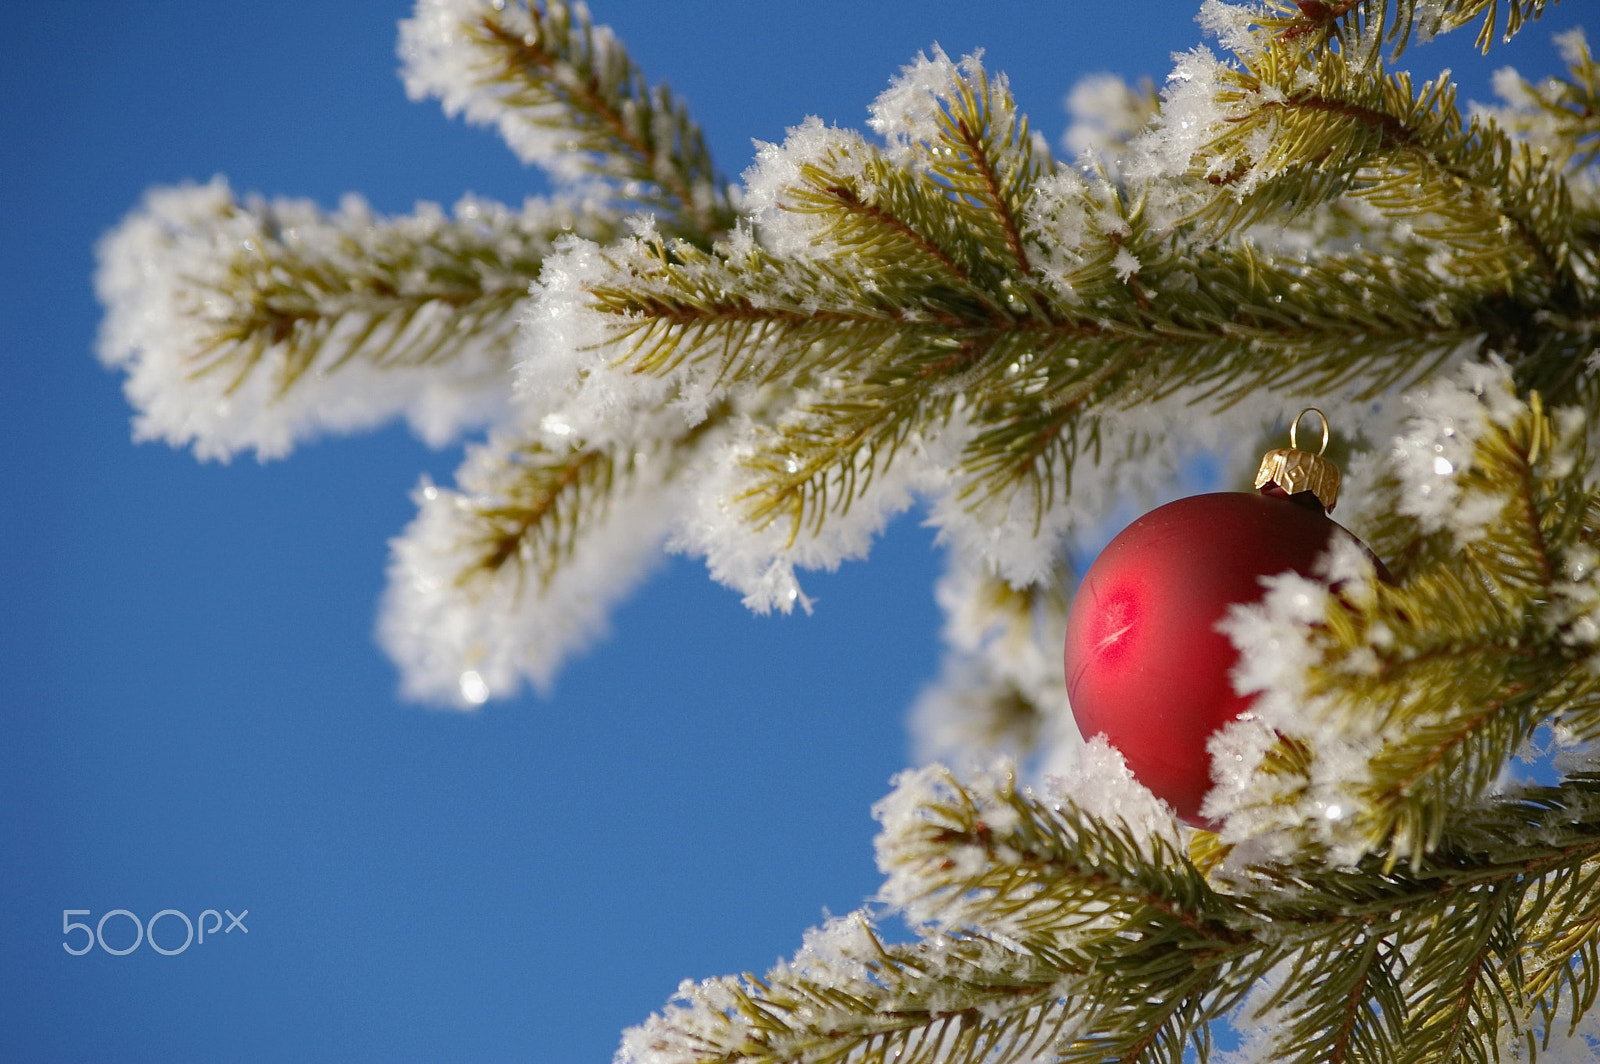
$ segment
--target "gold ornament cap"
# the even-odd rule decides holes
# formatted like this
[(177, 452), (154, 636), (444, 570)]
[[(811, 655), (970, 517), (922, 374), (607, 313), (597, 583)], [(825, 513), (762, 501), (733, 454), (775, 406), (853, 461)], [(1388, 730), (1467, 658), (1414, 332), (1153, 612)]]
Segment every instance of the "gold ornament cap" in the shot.
[[(1338, 467), (1331, 461), (1322, 457), (1329, 441), (1329, 424), (1325, 414), (1314, 408), (1308, 408), (1300, 413), (1290, 427), (1290, 447), (1270, 450), (1263, 457), (1254, 485), (1258, 489), (1275, 488), (1289, 497), (1308, 491), (1312, 492), (1325, 511), (1331, 511), (1337, 503), (1341, 477)], [(1308, 415), (1315, 415), (1321, 423), (1321, 444), (1315, 454), (1298, 449), (1296, 436), (1299, 423)]]

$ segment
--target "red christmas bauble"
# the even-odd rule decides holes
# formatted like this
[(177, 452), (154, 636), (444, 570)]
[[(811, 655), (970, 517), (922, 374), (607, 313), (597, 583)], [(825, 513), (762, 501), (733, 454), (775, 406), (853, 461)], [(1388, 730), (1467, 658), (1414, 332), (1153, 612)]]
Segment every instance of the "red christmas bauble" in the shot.
[(1215, 630), (1230, 605), (1256, 603), (1265, 592), (1259, 577), (1291, 570), (1307, 576), (1333, 536), (1353, 537), (1315, 504), (1260, 494), (1218, 493), (1186, 498), (1161, 507), (1139, 519), (1114, 538), (1084, 575), (1069, 616), (1064, 655), (1067, 691), (1079, 729), (1086, 738), (1103, 733), (1124, 758), (1132, 774), (1190, 824), (1209, 826), (1199, 813), (1211, 783), (1208, 737), (1246, 710), (1253, 698), (1236, 694), (1229, 675), (1238, 657), (1228, 637)]

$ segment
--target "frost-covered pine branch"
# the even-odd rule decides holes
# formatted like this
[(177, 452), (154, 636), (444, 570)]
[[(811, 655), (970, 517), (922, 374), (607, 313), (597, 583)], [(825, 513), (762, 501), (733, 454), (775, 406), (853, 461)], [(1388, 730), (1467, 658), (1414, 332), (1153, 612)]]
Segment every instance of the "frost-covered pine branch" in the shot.
[(702, 242), (731, 227), (733, 216), (726, 188), (715, 171), (702, 134), (685, 107), (664, 84), (650, 85), (609, 27), (592, 25), (586, 5), (565, 0), (424, 0), (401, 26), (400, 47), (406, 89), (412, 98), (438, 97), (449, 115), (463, 114), (472, 123), (494, 126), (519, 157), (569, 181), (597, 174), (622, 198), (660, 213), (663, 228)]
[[(743, 222), (726, 213), (702, 140), (679, 102), (646, 84), (614, 35), (567, 6), (453, 2), (421, 4), (401, 35), (408, 85), (502, 131), (520, 152), (568, 176), (603, 179), (576, 220), (553, 217), (510, 268), (494, 314), (463, 305), (461, 294), (406, 289), (421, 274), (404, 254), (355, 246), (340, 259), (256, 263), (233, 245), (268, 245), (264, 235), (225, 238), (209, 263), (188, 258), (225, 229), (201, 209), (193, 234), (176, 224), (154, 245), (134, 239), (150, 222), (133, 220), (107, 250), (108, 351), (128, 367), (147, 433), (194, 441), (205, 453), (283, 453), (297, 433), (369, 424), (407, 408), (433, 439), (447, 438), (468, 418), (460, 377), (491, 380), (469, 404), (478, 421), (495, 423), (503, 455), (585, 453), (687, 437), (713, 408), (726, 414), (700, 458), (671, 459), (682, 505), (657, 515), (650, 540), (695, 553), (758, 610), (805, 603), (798, 573), (863, 555), (889, 518), (924, 499), (951, 550), (1015, 587), (1047, 593), (1070, 535), (1096, 523), (1128, 483), (1170, 483), (1190, 446), (1219, 448), (1232, 461), (1289, 394), (1313, 395), (1351, 430), (1381, 439), (1394, 425), (1392, 389), (1486, 346), (1514, 360), (1524, 381), (1586, 388), (1571, 352), (1588, 327), (1593, 251), (1555, 165), (1519, 163), (1491, 121), (1461, 127), (1447, 85), (1412, 93), (1403, 77), (1359, 80), (1313, 44), (1372, 14), (1364, 5), (1291, 17), (1289, 27), (1210, 4), (1205, 19), (1239, 55), (1231, 67), (1199, 51), (1183, 61), (1144, 134), (1116, 133), (1127, 150), (1100, 178), (1057, 165), (1030, 132), (1002, 77), (937, 52), (907, 67), (870, 111), (877, 139), (809, 121), (761, 152), (745, 178)], [(439, 321), (488, 334), (518, 313), (512, 291), (540, 275), (517, 350), (521, 387), (508, 398), (495, 359), (448, 358)], [(414, 616), (386, 622), (386, 631), (415, 630), (400, 664), (455, 659), (458, 677), (496, 656), (515, 674), (548, 676), (551, 665), (510, 665), (533, 644), (472, 652), (434, 648)], [(522, 579), (523, 548), (543, 535), (531, 524), (522, 543), (487, 526), (460, 533), (467, 544), (502, 537), (506, 604), (536, 600), (564, 552), (533, 559), (539, 580)], [(606, 202), (655, 210), (623, 240)], [(1296, 212), (1271, 235), (1245, 225), (1288, 199)], [(502, 502), (491, 493), (462, 510), (505, 525)], [(212, 277), (226, 298), (187, 291), (175, 277)], [(568, 530), (587, 526), (576, 509), (537, 503), (520, 512), (574, 515)], [(426, 585), (455, 590), (484, 583), (467, 570)], [(195, 336), (196, 323), (247, 296), (247, 304)], [(334, 383), (284, 389), (311, 371)], [(558, 226), (585, 238), (549, 248)], [(369, 232), (354, 215), (321, 224)], [(468, 613), (496, 596), (457, 596)], [(596, 523), (609, 502), (590, 492)], [(1118, 99), (1119, 123), (1138, 107)]]
[(1205, 873), (1212, 860), (1189, 856), (1177, 825), (1104, 744), (1091, 744), (1079, 772), (1035, 792), (1005, 770), (963, 782), (940, 766), (906, 774), (880, 807), (879, 863), (887, 878), (881, 900), (923, 926), (920, 945), (887, 947), (873, 931), (871, 913), (861, 912), (811, 934), (799, 955), (764, 976), (685, 984), (675, 1005), (626, 1035), (618, 1060), (630, 1064), (686, 1064), (727, 1060), (778, 1061), (1183, 1060), (1187, 1049), (1211, 1055), (1210, 1022), (1237, 1027), (1253, 1060), (1492, 1060), (1551, 1035), (1560, 1060), (1565, 1017), (1581, 1016), (1595, 996), (1585, 967), (1595, 954), (1591, 913), (1600, 898), (1596, 838), (1574, 822), (1593, 823), (1600, 801), (1591, 778), (1557, 796), (1534, 791), (1478, 820), (1470, 837), (1445, 837), (1431, 859), (1412, 869), (1384, 869), (1380, 859), (1349, 868), (1265, 866), (1248, 881), (1215, 883)]
[(364, 430), (403, 413), (429, 442), (441, 443), (505, 415), (511, 346), (530, 280), (560, 234), (575, 229), (605, 239), (619, 223), (591, 205), (529, 201), (519, 212), (468, 196), (450, 216), (426, 203), (408, 218), (380, 219), (355, 195), (330, 214), (305, 201), (237, 199), (221, 177), (206, 185), (153, 190), (144, 204), (101, 243), (97, 289), (108, 310), (99, 341), (103, 360), (126, 371), (128, 398), (140, 412), (135, 435), (193, 447), (200, 458), (226, 458), (247, 449), (264, 459), (283, 456), (299, 440), (321, 433)]
[(608, 28), (591, 25), (586, 10), (559, 1), (541, 5), (423, 3), (401, 29), (402, 72), (413, 95), (440, 94), (449, 110), (495, 124), (524, 159), (544, 164), (570, 186), (517, 211), (469, 197), (449, 217), (427, 204), (405, 219), (378, 219), (353, 195), (332, 213), (304, 201), (238, 200), (220, 177), (206, 186), (158, 190), (101, 244), (98, 289), (108, 309), (100, 346), (105, 361), (126, 371), (138, 436), (192, 446), (201, 457), (226, 459), (244, 449), (274, 459), (310, 436), (369, 428), (402, 414), (436, 446), (487, 426), (491, 440), (471, 448), (455, 489), (419, 485), (419, 518), (396, 543), (380, 636), (400, 666), (407, 696), (461, 707), (508, 695), (525, 679), (544, 688), (564, 658), (605, 628), (606, 611), (647, 569), (682, 516), (685, 474), (718, 438), (724, 414), (696, 427), (641, 415), (622, 431), (593, 422), (581, 438), (557, 408), (574, 389), (567, 383), (517, 393), (511, 348), (522, 322), (534, 314), (528, 292), (561, 241), (615, 242), (627, 213), (646, 209), (675, 236), (706, 242), (732, 225), (728, 195), (684, 106), (663, 86), (649, 86)]
[[(620, 1059), (638, 1064), (746, 1061), (1167, 1061), (1214, 1056), (1213, 1027), (1235, 1026), (1244, 1041), (1230, 1062), (1592, 1060), (1600, 1049), (1600, 502), (1592, 458), (1600, 416), (1600, 188), (1595, 169), (1600, 70), (1578, 30), (1559, 38), (1566, 74), (1536, 82), (1498, 74), (1503, 106), (1463, 114), (1448, 75), (1418, 83), (1396, 65), (1438, 34), (1475, 28), (1483, 50), (1536, 20), (1545, 0), (1312, 0), (1201, 5), (1214, 44), (1182, 54), (1159, 96), (1101, 80), (1074, 92), (1073, 163), (1053, 159), (998, 72), (932, 49), (892, 78), (859, 132), (807, 119), (758, 152), (737, 190), (724, 186), (682, 101), (646, 82), (614, 34), (565, 1), (422, 0), (401, 33), (407, 89), (499, 130), (515, 151), (573, 186), (516, 212), (476, 201), (399, 219), (234, 198), (224, 184), (156, 193), (102, 247), (106, 358), (126, 370), (141, 432), (213, 455), (282, 453), (308, 433), (358, 428), (403, 413), (433, 440), (485, 425), (452, 486), (420, 485), (417, 519), (395, 543), (381, 632), (410, 696), (467, 707), (550, 679), (665, 548), (696, 554), (755, 611), (808, 607), (801, 575), (863, 555), (892, 516), (922, 505), (946, 548), (947, 667), (918, 705), (925, 745), (966, 763), (1004, 748), (1057, 774), (1031, 787), (1013, 770), (911, 772), (880, 806), (881, 905), (918, 927), (919, 942), (887, 943), (866, 911), (823, 927), (772, 973), (685, 984), (678, 1003), (627, 1035)], [(1226, 621), (1253, 710), (1213, 740), (1212, 831), (1181, 827), (1102, 740), (1075, 736), (1057, 662), (1073, 552), (1131, 492), (1169, 493), (1197, 448), (1240, 468), (1262, 428), (1309, 398), (1356, 442), (1354, 525), (1392, 573), (1358, 549), (1332, 551), (1311, 576), (1282, 575)]]
[[(1094, 508), (1094, 476), (1150, 449), (1136, 414), (1167, 398), (1220, 411), (1262, 391), (1370, 398), (1427, 375), (1470, 349), (1494, 346), (1527, 374), (1572, 382), (1570, 341), (1507, 310), (1507, 300), (1548, 314), (1565, 299), (1577, 317), (1593, 304), (1591, 257), (1558, 169), (1520, 151), (1492, 127), (1462, 126), (1446, 83), (1413, 91), (1407, 78), (1355, 73), (1331, 56), (1253, 35), (1233, 68), (1200, 51), (1188, 58), (1121, 182), (1093, 181), (1036, 157), (1003, 81), (939, 54), (910, 66), (872, 109), (883, 144), (814, 122), (794, 128), (784, 145), (764, 147), (745, 182), (758, 241), (735, 239), (710, 252), (638, 246), (600, 253), (610, 272), (590, 282), (582, 336), (602, 336), (613, 365), (697, 395), (791, 381), (797, 403), (751, 433), (740, 482), (723, 503), (744, 510), (743, 539), (776, 523), (787, 531), (781, 550), (833, 558), (829, 528), (902, 508), (907, 483), (931, 498), (936, 523), (1019, 585), (1044, 578), (1074, 515)], [(1311, 243), (1336, 202), (1342, 219), (1361, 206), (1375, 222), (1364, 243)], [(1307, 226), (1272, 238), (1281, 255), (1249, 227), (1266, 216)], [(939, 485), (916, 472), (928, 453), (943, 455)]]

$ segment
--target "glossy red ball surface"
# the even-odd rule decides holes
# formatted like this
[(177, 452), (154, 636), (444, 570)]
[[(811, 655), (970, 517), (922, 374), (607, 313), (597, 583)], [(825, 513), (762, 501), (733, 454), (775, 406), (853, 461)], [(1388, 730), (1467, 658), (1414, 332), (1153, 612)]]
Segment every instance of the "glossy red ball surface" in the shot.
[(1102, 733), (1121, 752), (1133, 774), (1188, 822), (1205, 826), (1199, 810), (1211, 783), (1208, 737), (1247, 709), (1251, 699), (1236, 694), (1229, 675), (1238, 657), (1230, 640), (1216, 629), (1230, 605), (1257, 602), (1265, 592), (1259, 578), (1291, 570), (1308, 576), (1333, 535), (1351, 535), (1315, 507), (1259, 494), (1219, 493), (1191, 497), (1160, 507), (1131, 524), (1108, 545), (1083, 577), (1069, 616), (1064, 656), (1067, 689), (1078, 727), (1086, 738)]

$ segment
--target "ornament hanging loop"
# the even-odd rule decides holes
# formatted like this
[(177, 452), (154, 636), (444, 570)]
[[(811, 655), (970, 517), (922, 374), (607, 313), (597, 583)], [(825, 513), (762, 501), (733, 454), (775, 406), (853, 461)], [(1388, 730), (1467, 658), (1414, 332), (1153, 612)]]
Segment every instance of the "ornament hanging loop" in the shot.
[(1291, 449), (1298, 449), (1296, 436), (1299, 424), (1308, 415), (1316, 415), (1321, 424), (1321, 443), (1315, 455), (1320, 458), (1325, 452), (1330, 439), (1330, 426), (1326, 415), (1320, 410), (1316, 408), (1303, 409), (1291, 425), (1289, 432)]
[[(1271, 450), (1264, 455), (1255, 480), (1255, 487), (1264, 494), (1281, 496), (1329, 512), (1336, 506), (1341, 478), (1337, 465), (1322, 456), (1329, 443), (1330, 427), (1326, 414), (1315, 408), (1308, 408), (1301, 412), (1289, 427), (1290, 447)], [(1316, 454), (1298, 449), (1297, 444), (1298, 425), (1309, 415), (1315, 415), (1321, 424), (1321, 444)]]

